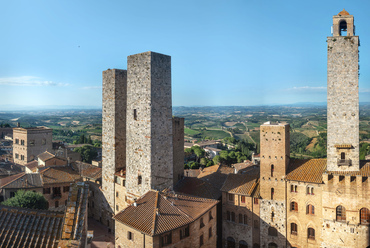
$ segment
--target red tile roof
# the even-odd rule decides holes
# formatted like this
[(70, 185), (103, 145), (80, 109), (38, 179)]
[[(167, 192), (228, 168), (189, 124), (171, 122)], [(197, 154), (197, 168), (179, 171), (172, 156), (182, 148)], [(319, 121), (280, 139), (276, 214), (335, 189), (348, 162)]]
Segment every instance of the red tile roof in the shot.
[(204, 198), (214, 199), (218, 200), (221, 196), (221, 190), (215, 187), (211, 184), (203, 180), (197, 178), (191, 177), (185, 177), (177, 183), (174, 188), (174, 191), (178, 193), (186, 194), (187, 195), (191, 195)]
[(287, 171), (286, 180), (299, 181), (315, 183), (322, 183), (322, 175), (325, 171), (326, 170), (327, 160), (325, 159), (291, 159), (290, 162), (289, 166)]
[(79, 181), (81, 178), (77, 171), (73, 170), (69, 167), (49, 167), (39, 171), (42, 178), (44, 184), (65, 183), (71, 183), (77, 181)]
[(256, 190), (259, 183), (259, 173), (255, 173), (253, 174), (229, 174), (221, 190), (224, 192), (241, 195), (254, 196)]
[(115, 215), (114, 219), (145, 234), (152, 236), (161, 234), (191, 223), (203, 215), (218, 203), (218, 201), (209, 199), (194, 197), (178, 194), (177, 195), (169, 193), (160, 192), (152, 190), (144, 195), (136, 202), (137, 206), (131, 205), (116, 215)]
[(38, 158), (39, 159), (45, 162), (46, 161), (50, 159), (55, 157), (56, 156), (47, 151), (46, 151), (42, 153), (37, 156)]

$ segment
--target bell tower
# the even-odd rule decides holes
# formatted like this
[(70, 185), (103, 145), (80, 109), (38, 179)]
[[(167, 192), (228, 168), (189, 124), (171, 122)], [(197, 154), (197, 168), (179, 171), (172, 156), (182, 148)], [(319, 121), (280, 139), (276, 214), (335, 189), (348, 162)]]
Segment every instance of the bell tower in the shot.
[(359, 37), (354, 35), (354, 17), (344, 10), (333, 17), (333, 35), (327, 38), (328, 51), (327, 64), (327, 138), (327, 171), (359, 171), (359, 91), (358, 87), (359, 67), (359, 54), (358, 50), (359, 42)]

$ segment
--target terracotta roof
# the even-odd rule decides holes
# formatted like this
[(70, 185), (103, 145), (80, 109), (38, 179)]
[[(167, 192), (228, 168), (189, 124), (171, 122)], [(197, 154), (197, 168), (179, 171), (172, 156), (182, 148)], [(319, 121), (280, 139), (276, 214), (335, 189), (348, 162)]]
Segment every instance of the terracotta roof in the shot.
[(11, 189), (20, 188), (37, 188), (42, 187), (42, 181), (40, 175), (36, 173), (28, 174), (24, 173), (20, 173), (15, 175), (8, 177), (0, 179), (0, 187), (3, 188), (13, 188)]
[(116, 215), (115, 215), (114, 219), (145, 234), (152, 236), (158, 235), (175, 229), (193, 222), (204, 214), (219, 202), (218, 201), (209, 199), (188, 196), (179, 194), (177, 195), (151, 190), (144, 195), (136, 202), (137, 206), (131, 205)]
[(26, 167), (31, 170), (31, 171), (36, 172), (38, 165), (38, 161), (34, 160), (35, 161), (32, 161), (26, 164), (25, 167)]
[(344, 8), (342, 11), (337, 14), (339, 15), (343, 15), (341, 16), (346, 15), (350, 15)]
[(185, 177), (177, 183), (174, 188), (174, 191), (180, 193), (188, 195), (191, 195), (204, 198), (214, 199), (218, 200), (221, 196), (221, 190), (215, 187), (211, 184), (203, 180), (197, 178), (191, 177)]
[(96, 166), (90, 165), (92, 164), (82, 162), (80, 161), (76, 161), (75, 164), (78, 169), (79, 170), (82, 177), (85, 177), (96, 180), (102, 177), (102, 168)]
[(327, 171), (325, 172), (329, 174), (342, 175), (348, 175), (352, 176), (361, 175), (364, 177), (370, 177), (370, 161), (369, 161), (364, 160), (360, 161), (360, 170), (358, 171)]
[(298, 181), (308, 182), (315, 183), (322, 183), (322, 174), (325, 172), (326, 168), (327, 160), (325, 159), (291, 159), (290, 162), (287, 172), (286, 178), (287, 180)]
[(258, 184), (259, 184), (259, 172), (258, 174), (254, 173), (256, 174), (229, 174), (221, 190), (221, 191), (240, 195), (244, 195), (253, 196)]
[(77, 171), (73, 170), (69, 167), (49, 167), (39, 171), (42, 178), (44, 184), (65, 183), (71, 183), (80, 180), (81, 178)]
[(44, 247), (51, 248), (58, 247), (58, 239), (59, 241), (63, 220), (63, 213), (53, 211), (41, 210), (35, 210), (12, 207), (0, 206), (0, 247)]
[(184, 172), (184, 176), (187, 177), (197, 177), (200, 173), (201, 171), (198, 169), (185, 169)]
[[(87, 209), (87, 205), (89, 189), (89, 185), (87, 183), (80, 182), (71, 185), (68, 198), (68, 202), (66, 207), (66, 211), (64, 217), (64, 223), (62, 233), (62, 240), (79, 240), (82, 244), (84, 243), (83, 239), (86, 239), (85, 232), (87, 228), (85, 225), (88, 221), (84, 221), (86, 217)], [(62, 246), (65, 247), (71, 247), (69, 246)], [(65, 243), (68, 244), (68, 242)]]
[(44, 162), (50, 159), (55, 157), (56, 156), (47, 151), (46, 151), (42, 153), (37, 156), (39, 160), (40, 159), (41, 161), (45, 161)]
[(234, 168), (229, 167), (227, 166), (223, 166), (215, 165), (208, 167), (204, 168), (198, 176), (198, 178), (207, 182), (213, 185), (218, 189), (221, 189), (226, 179), (228, 174), (234, 173)]
[(248, 160), (246, 162), (233, 164), (232, 167), (234, 167), (238, 173), (239, 169), (240, 170), (244, 169), (248, 167), (250, 167), (254, 165), (253, 162), (252, 162)]

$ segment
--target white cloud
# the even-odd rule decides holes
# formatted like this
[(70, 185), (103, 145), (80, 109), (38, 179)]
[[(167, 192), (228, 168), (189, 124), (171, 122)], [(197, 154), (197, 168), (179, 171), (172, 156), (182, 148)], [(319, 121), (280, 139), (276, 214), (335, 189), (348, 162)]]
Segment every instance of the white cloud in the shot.
[(98, 89), (102, 89), (102, 86), (85, 86), (87, 87), (83, 87), (80, 89), (87, 90)]
[(70, 84), (62, 83), (58, 83), (51, 81), (44, 81), (39, 78), (40, 77), (28, 76), (23, 76), (19, 77), (14, 77), (0, 78), (0, 85), (22, 86), (67, 86)]
[(327, 88), (325, 87), (315, 87), (307, 86), (304, 86), (300, 87), (296, 87), (285, 89), (285, 91), (298, 92), (326, 92)]
[(360, 88), (359, 91), (361, 93), (370, 93), (370, 89), (365, 89), (367, 88), (363, 89)]

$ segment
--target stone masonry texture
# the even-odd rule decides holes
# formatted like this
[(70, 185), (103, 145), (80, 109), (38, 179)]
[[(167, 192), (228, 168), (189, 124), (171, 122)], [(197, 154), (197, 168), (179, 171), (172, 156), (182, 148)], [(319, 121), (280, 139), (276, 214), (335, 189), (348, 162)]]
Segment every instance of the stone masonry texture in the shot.
[(103, 192), (109, 205), (109, 212), (113, 213), (115, 204), (114, 203), (114, 175), (116, 171), (121, 168), (125, 168), (126, 158), (126, 112), (127, 78), (127, 70), (110, 69), (103, 72), (103, 119), (102, 142), (103, 146), (102, 153), (103, 160), (102, 162)]
[(173, 153), (172, 120), (171, 74), (171, 57), (153, 52), (147, 52), (134, 55), (128, 57), (127, 104), (127, 142), (126, 185), (128, 197), (139, 197), (151, 189), (161, 190), (173, 185)]
[(184, 156), (185, 158), (184, 149), (184, 118), (175, 117), (174, 116), (172, 120), (173, 136), (173, 185), (177, 185), (175, 184), (183, 177), (184, 173)]
[[(359, 57), (358, 52), (359, 40), (359, 36), (335, 36), (327, 38), (328, 51), (327, 70), (327, 160), (327, 169), (330, 171), (339, 171), (344, 170), (351, 171), (355, 171), (359, 170), (359, 100), (358, 77), (359, 69), (358, 65)], [(338, 166), (338, 161), (341, 157), (341, 152), (345, 152), (345, 160), (351, 160), (351, 166)], [(353, 148), (345, 149), (338, 149), (334, 145), (351, 145)]]

